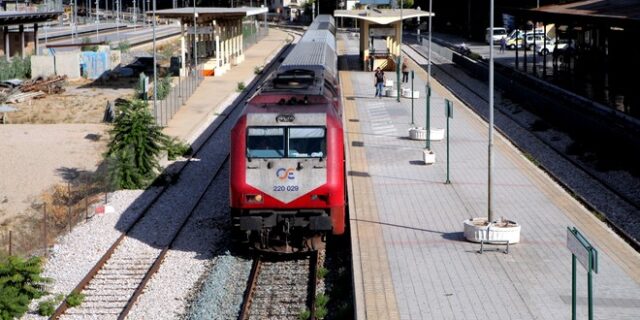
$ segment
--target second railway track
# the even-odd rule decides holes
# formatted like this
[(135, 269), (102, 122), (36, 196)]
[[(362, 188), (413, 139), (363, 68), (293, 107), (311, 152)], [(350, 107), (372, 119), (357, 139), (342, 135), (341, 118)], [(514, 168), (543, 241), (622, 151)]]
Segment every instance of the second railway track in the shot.
[[(562, 175), (545, 163), (539, 165), (566, 188), (570, 191), (580, 200), (593, 210), (598, 211), (611, 226), (633, 246), (639, 251), (640, 245), (637, 237), (634, 237), (624, 225), (628, 224), (635, 225), (640, 218), (636, 215), (640, 210), (640, 206), (637, 200), (618, 190), (619, 186), (615, 186), (611, 182), (604, 179), (595, 174), (589, 169), (560, 150), (552, 143), (530, 129), (529, 125), (521, 123), (514, 115), (497, 105), (495, 109), (497, 111), (496, 115), (501, 115), (508, 121), (532, 137), (542, 146), (564, 161), (568, 163), (587, 179), (591, 180), (591, 188), (595, 188), (598, 192), (584, 190), (585, 185), (576, 185), (563, 178), (564, 171)], [(439, 77), (443, 76), (460, 86), (469, 93), (488, 104), (488, 100), (485, 95), (464, 82), (436, 63), (431, 65), (438, 70)], [(512, 136), (513, 132), (506, 132), (501, 125), (497, 117), (495, 127), (516, 146), (525, 153), (530, 153), (529, 145), (525, 146)], [(482, 109), (469, 100), (469, 94), (461, 94), (453, 88), (449, 88), (458, 98), (466, 103), (481, 117), (486, 121), (487, 117)], [(410, 56), (418, 56), (423, 59), (427, 59), (426, 55), (414, 46), (407, 45), (407, 49), (402, 49)], [(610, 208), (617, 205), (616, 210), (607, 212), (603, 207)], [(605, 201), (596, 198), (599, 197), (605, 197)], [(433, 55), (434, 60), (438, 59)]]

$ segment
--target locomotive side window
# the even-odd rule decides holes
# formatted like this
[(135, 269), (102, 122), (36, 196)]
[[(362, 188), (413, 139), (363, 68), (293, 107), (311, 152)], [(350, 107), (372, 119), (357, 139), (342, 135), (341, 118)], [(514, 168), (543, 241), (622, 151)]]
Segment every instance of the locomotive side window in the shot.
[(326, 154), (325, 129), (321, 127), (297, 127), (299, 128), (290, 127), (288, 131), (288, 157), (293, 158), (303, 158), (316, 157), (321, 158)]
[(247, 135), (247, 158), (281, 158), (285, 156), (284, 149), (285, 141), (284, 128), (270, 128), (248, 128)]

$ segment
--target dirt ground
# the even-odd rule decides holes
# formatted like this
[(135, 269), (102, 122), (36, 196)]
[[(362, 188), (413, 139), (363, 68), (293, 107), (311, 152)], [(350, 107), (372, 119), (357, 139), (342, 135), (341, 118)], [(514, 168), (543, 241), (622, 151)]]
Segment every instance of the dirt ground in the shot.
[(45, 191), (55, 185), (66, 183), (65, 178), (71, 173), (95, 171), (100, 162), (108, 140), (109, 125), (102, 123), (107, 101), (113, 101), (118, 98), (130, 98), (134, 92), (135, 79), (120, 79), (102, 83), (93, 83), (89, 80), (69, 81), (65, 86), (65, 92), (61, 94), (51, 94), (43, 98), (10, 105), (19, 109), (7, 115), (8, 124), (0, 125), (0, 151), (2, 155), (0, 162), (0, 226), (19, 216), (24, 216), (33, 202)]
[(108, 101), (112, 102), (118, 98), (127, 98), (132, 96), (134, 92), (133, 88), (136, 83), (136, 79), (125, 78), (102, 83), (93, 83), (89, 80), (68, 81), (65, 86), (65, 92), (58, 94), (52, 94), (40, 99), (35, 99), (10, 105), (19, 109), (7, 115), (9, 124), (43, 124), (66, 123), (101, 123)]

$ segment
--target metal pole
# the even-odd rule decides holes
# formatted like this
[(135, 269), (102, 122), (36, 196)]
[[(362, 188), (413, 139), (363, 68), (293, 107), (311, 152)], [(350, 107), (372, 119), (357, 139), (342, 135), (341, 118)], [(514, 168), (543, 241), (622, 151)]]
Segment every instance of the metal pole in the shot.
[(449, 151), (449, 120), (451, 116), (452, 108), (452, 103), (448, 100), (446, 100), (445, 104), (446, 112), (445, 117), (446, 115), (446, 159), (447, 157), (446, 164), (446, 179), (445, 184), (450, 184), (450, 172)]
[(96, 42), (99, 42), (99, 14), (98, 16), (99, 10), (99, 0), (96, 0), (96, 19), (95, 24), (96, 22)]
[[(153, 0), (153, 26), (152, 24), (153, 32), (153, 67), (154, 85), (153, 100), (154, 114), (157, 118), (157, 91), (159, 87), (157, 76), (157, 65), (156, 42), (156, 17), (155, 13), (156, 9), (156, 0)], [(145, 19), (146, 21), (146, 16)]]
[(572, 320), (576, 320), (576, 299), (577, 301), (576, 292), (576, 257), (573, 253), (572, 256)]
[(413, 98), (414, 92), (414, 72), (412, 69), (411, 74), (411, 124), (413, 127), (414, 123), (414, 96)]
[(428, 33), (429, 31), (428, 40), (428, 64), (427, 66), (428, 70), (428, 74), (427, 83), (430, 87), (431, 73), (431, 64), (432, 56), (431, 58), (432, 44), (432, 0), (429, 0), (429, 8), (428, 29)]
[[(420, 35), (420, 17), (417, 17), (417, 26), (416, 35), (417, 33), (416, 39), (418, 44), (421, 45), (422, 43)], [(421, 9), (419, 5), (417, 8), (418, 11), (421, 11)]]
[(197, 19), (196, 4), (196, 0), (194, 0), (193, 4), (194, 20), (194, 37), (193, 35), (194, 41), (193, 39), (194, 47), (194, 63), (197, 70)]
[(400, 83), (400, 71), (402, 60), (402, 46), (403, 24), (403, 0), (401, 0), (400, 9), (400, 23), (399, 42), (399, 46), (397, 69), (397, 102), (400, 102), (400, 95), (401, 97), (400, 90), (401, 92)]
[[(488, 222), (493, 221), (492, 202), (493, 198), (492, 181), (493, 152), (493, 136), (494, 114), (494, 52), (493, 54), (494, 45), (489, 45), (489, 57), (490, 55), (489, 64), (489, 130), (488, 153)], [(493, 34), (494, 24), (494, 0), (490, 0), (490, 34)]]
[[(591, 262), (589, 263), (588, 278), (588, 318), (589, 320), (593, 320), (593, 299), (592, 295), (593, 291), (592, 272)], [(592, 260), (591, 258), (592, 254), (590, 249), (589, 259), (590, 257), (589, 261), (593, 261)]]
[(48, 245), (47, 226), (47, 220), (46, 203), (44, 203), (43, 206), (43, 238), (44, 238), (43, 242), (43, 246), (45, 257), (48, 256)]
[(428, 83), (426, 86), (426, 120), (425, 124), (426, 134), (426, 149), (430, 151), (430, 103), (431, 89)]

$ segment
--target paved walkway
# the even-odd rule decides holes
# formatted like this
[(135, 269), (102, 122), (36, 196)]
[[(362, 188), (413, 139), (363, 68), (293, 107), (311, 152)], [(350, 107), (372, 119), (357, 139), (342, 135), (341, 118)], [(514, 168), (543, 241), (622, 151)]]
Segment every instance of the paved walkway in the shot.
[(206, 77), (194, 93), (178, 111), (163, 131), (167, 135), (179, 138), (192, 144), (212, 121), (239, 95), (237, 91), (238, 83), (243, 82), (246, 86), (255, 78), (254, 70), (255, 66), (264, 66), (276, 55), (286, 42), (287, 34), (283, 31), (270, 28), (268, 36), (245, 51), (245, 60), (238, 65), (234, 66), (222, 76)]
[[(478, 254), (479, 245), (464, 241), (462, 221), (471, 217), (485, 216), (487, 211), (487, 125), (437, 82), (432, 81), (433, 90), (431, 120), (432, 127), (445, 128), (444, 97), (454, 102), (454, 117), (451, 121), (450, 146), (451, 184), (444, 184), (446, 173), (446, 143), (432, 141), (431, 148), (437, 155), (437, 163), (428, 167), (422, 164), (422, 152), (426, 142), (409, 140), (407, 131), (411, 118), (411, 101), (403, 98), (400, 104), (393, 98), (374, 99), (373, 74), (360, 72), (341, 72), (344, 97), (348, 155), (348, 179), (357, 319), (568, 319), (571, 315), (571, 256), (566, 246), (566, 226), (576, 226), (599, 250), (599, 273), (594, 276), (595, 319), (637, 319), (640, 314), (640, 256), (496, 132), (494, 152), (494, 215), (518, 221), (523, 226), (520, 243), (511, 247), (508, 255), (496, 251)], [(586, 273), (578, 266), (578, 318), (586, 320)], [(425, 99), (415, 101), (415, 122), (419, 127), (425, 124)], [(424, 98), (426, 73), (413, 66), (416, 71), (415, 87)], [(357, 42), (339, 43), (344, 53), (357, 54)]]

